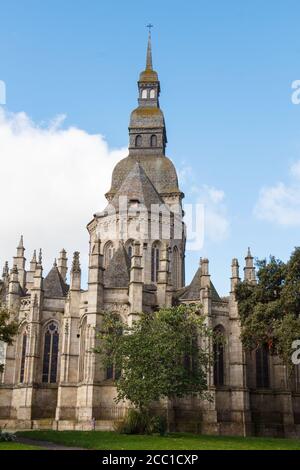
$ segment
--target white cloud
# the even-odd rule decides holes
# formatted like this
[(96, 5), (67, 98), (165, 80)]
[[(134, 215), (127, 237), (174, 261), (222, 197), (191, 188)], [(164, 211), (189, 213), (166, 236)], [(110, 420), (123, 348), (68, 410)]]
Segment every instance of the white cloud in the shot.
[(273, 186), (261, 188), (258, 200), (254, 208), (254, 215), (259, 219), (275, 223), (282, 226), (292, 227), (293, 226), (300, 226), (300, 161), (299, 161), (290, 166), (290, 174), (291, 178), (289, 183), (278, 182)]
[(74, 127), (63, 129), (64, 116), (58, 116), (47, 125), (37, 125), (24, 113), (8, 113), (0, 108), (0, 178), (1, 204), (0, 231), (1, 235), (0, 252), (0, 264), (8, 259), (11, 266), (11, 258), (14, 254), (19, 237), (23, 233), (27, 259), (30, 260), (34, 248), (43, 248), (45, 265), (47, 270), (62, 247), (68, 251), (69, 264), (74, 250), (79, 250), (82, 254), (83, 265), (87, 261), (88, 241), (86, 226), (95, 212), (103, 209), (105, 204), (104, 193), (109, 189), (112, 170), (117, 161), (126, 155), (126, 149), (111, 150), (101, 134), (93, 135)]

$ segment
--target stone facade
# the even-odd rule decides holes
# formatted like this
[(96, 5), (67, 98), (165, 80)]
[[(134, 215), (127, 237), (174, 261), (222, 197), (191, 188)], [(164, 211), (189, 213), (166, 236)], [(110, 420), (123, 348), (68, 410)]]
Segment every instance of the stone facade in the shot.
[[(38, 429), (112, 429), (114, 422), (123, 417), (129, 403), (115, 404), (114, 370), (104, 368), (93, 349), (97, 343), (96, 331), (100, 328), (104, 311), (117, 312), (124, 322), (132, 323), (141, 311), (150, 313), (163, 306), (170, 306), (175, 303), (199, 303), (209, 326), (223, 333), (227, 342), (214, 351), (216, 360), (212, 366), (208, 379), (212, 400), (208, 402), (192, 397), (156, 405), (169, 411), (173, 429), (218, 434), (294, 436), (300, 434), (300, 381), (297, 373), (291, 378), (278, 358), (268, 356), (266, 350), (247, 355), (243, 350), (240, 339), (240, 327), (234, 289), (240, 278), (237, 258), (232, 261), (231, 291), (228, 297), (220, 298), (210, 279), (208, 259), (201, 259), (199, 268), (190, 285), (185, 286), (184, 268), (186, 235), (181, 205), (184, 194), (179, 189), (175, 166), (165, 155), (167, 139), (164, 117), (159, 105), (160, 83), (152, 65), (151, 40), (149, 35), (146, 66), (138, 81), (138, 106), (131, 114), (129, 128), (129, 155), (118, 163), (113, 171), (111, 188), (106, 195), (108, 204), (104, 211), (97, 213), (87, 226), (90, 238), (87, 290), (82, 288), (79, 252), (74, 252), (68, 285), (66, 279), (68, 269), (66, 251), (62, 250), (48, 275), (43, 277), (42, 253), (34, 253), (30, 265), (26, 267), (25, 250), (22, 236), (10, 270), (6, 263), (0, 283), (0, 300), (5, 302), (20, 323), (18, 335), (12, 346), (0, 347), (6, 368), (0, 376), (0, 427)], [(244, 277), (247, 282), (256, 282), (252, 255), (249, 249), (245, 260)]]

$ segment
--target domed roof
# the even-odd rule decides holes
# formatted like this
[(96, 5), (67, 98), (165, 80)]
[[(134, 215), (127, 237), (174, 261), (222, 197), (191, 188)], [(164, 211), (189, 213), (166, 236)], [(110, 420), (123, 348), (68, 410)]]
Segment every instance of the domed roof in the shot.
[(149, 82), (149, 83), (158, 81), (158, 75), (156, 71), (148, 69), (147, 69), (140, 73), (139, 80), (141, 82)]
[(118, 190), (129, 173), (137, 162), (140, 164), (143, 169), (158, 193), (160, 194), (165, 193), (179, 193), (178, 180), (175, 168), (171, 160), (164, 156), (150, 155), (141, 155), (127, 156), (119, 162), (118, 162), (113, 171), (111, 188), (108, 194), (114, 195)]

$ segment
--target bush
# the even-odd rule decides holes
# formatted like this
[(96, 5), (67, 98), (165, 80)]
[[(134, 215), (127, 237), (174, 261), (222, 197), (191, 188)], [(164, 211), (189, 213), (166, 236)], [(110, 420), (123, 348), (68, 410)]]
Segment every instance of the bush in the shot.
[(0, 430), (0, 442), (16, 441), (16, 437), (15, 434)]
[(167, 426), (166, 419), (162, 416), (152, 416), (147, 412), (141, 412), (135, 409), (129, 409), (127, 415), (123, 421), (115, 424), (115, 431), (124, 434), (151, 434), (158, 433), (161, 435), (165, 435)]

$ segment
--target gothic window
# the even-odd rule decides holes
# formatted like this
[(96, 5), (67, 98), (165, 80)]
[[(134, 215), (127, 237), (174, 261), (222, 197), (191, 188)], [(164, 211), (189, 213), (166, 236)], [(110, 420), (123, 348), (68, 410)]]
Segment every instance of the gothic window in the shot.
[(54, 322), (50, 322), (47, 326), (44, 337), (44, 349), (43, 362), (42, 383), (55, 383), (57, 380), (58, 351), (59, 340), (58, 325)]
[(114, 249), (113, 244), (112, 242), (108, 242), (105, 246), (104, 251), (104, 267), (107, 268), (114, 254)]
[(160, 258), (160, 252), (159, 245), (158, 243), (154, 243), (152, 247), (151, 254), (151, 280), (152, 282), (156, 282), (158, 281), (158, 277)]
[(137, 135), (135, 141), (135, 146), (137, 147), (141, 147), (142, 143), (142, 137), (141, 135)]
[(150, 143), (151, 147), (156, 147), (157, 145), (157, 137), (156, 135), (152, 135), (150, 139)]
[(142, 92), (142, 99), (147, 99), (148, 91), (147, 89), (143, 89)]
[(151, 99), (155, 98), (155, 89), (151, 89), (150, 92), (150, 98), (153, 98)]
[(24, 382), (25, 370), (26, 354), (27, 344), (27, 333), (25, 330), (22, 337), (21, 348), (21, 354), (20, 373), (20, 383), (22, 383)]
[(268, 355), (269, 357), (268, 349), (267, 345), (265, 345), (260, 348), (256, 350), (256, 384), (257, 388), (269, 388), (269, 362)]
[(177, 247), (174, 247), (173, 251), (172, 262), (172, 270), (173, 286), (176, 288), (180, 287), (180, 267), (179, 252)]
[(214, 368), (214, 386), (220, 386), (224, 385), (224, 345), (222, 340), (222, 336), (224, 336), (224, 328), (220, 325), (214, 329), (218, 336), (215, 341), (213, 346)]

